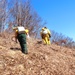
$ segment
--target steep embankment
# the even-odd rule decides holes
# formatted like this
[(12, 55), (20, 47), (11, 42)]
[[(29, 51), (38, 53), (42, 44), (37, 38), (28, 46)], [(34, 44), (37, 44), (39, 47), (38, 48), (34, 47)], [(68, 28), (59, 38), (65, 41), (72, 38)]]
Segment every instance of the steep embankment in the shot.
[(27, 40), (29, 54), (25, 55), (26, 54), (21, 53), (19, 43), (16, 44), (15, 42), (11, 41), (11, 39), (9, 38), (3, 39), (5, 38), (0, 37), (0, 75), (75, 75), (75, 49), (70, 49), (58, 46), (53, 44), (51, 45), (44, 45), (40, 43), (37, 43), (37, 40), (31, 39)]

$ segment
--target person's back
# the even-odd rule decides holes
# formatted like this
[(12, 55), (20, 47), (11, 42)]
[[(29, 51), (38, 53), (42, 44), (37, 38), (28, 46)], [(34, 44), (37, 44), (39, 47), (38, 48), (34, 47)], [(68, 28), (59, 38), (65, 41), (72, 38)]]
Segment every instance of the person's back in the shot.
[(17, 42), (17, 38), (19, 42), (23, 53), (27, 54), (28, 53), (27, 48), (26, 37), (25, 28), (22, 26), (23, 27), (19, 26), (15, 29), (15, 37)]
[(51, 33), (49, 29), (47, 27), (43, 27), (47, 30), (47, 34), (50, 36), (48, 37), (51, 37)]
[(40, 33), (43, 41), (45, 44), (50, 44), (50, 39), (51, 35), (50, 31), (47, 27), (43, 27)]

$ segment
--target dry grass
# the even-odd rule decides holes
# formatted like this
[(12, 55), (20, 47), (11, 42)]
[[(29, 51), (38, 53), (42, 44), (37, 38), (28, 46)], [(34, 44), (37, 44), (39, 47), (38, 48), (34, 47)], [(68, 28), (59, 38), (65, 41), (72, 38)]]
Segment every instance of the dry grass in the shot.
[(38, 40), (35, 40), (31, 38), (28, 40), (27, 41), (29, 54), (27, 55), (23, 54), (20, 50), (20, 48), (19, 43), (15, 43), (15, 42), (11, 40), (11, 37), (7, 38), (0, 37), (0, 75), (75, 75), (75, 49), (71, 49), (63, 47), (58, 46), (53, 44), (51, 45), (44, 45), (41, 43), (37, 43)]

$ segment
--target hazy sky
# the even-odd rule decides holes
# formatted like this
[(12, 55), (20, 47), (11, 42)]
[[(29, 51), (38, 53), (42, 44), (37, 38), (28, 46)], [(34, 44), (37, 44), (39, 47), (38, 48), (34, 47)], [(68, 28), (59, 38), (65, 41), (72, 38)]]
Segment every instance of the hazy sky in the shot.
[(32, 4), (31, 2), (33, 9), (34, 7), (34, 9), (38, 14), (44, 21), (47, 21), (47, 25), (46, 26), (50, 29), (56, 31), (54, 32), (62, 33), (62, 34), (71, 38), (73, 38), (74, 42), (75, 40), (75, 0), (31, 0)]

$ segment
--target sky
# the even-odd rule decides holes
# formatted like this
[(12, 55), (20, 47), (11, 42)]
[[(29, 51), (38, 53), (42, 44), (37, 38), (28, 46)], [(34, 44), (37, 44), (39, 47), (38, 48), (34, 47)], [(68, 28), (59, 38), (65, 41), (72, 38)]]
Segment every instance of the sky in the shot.
[(31, 0), (31, 4), (34, 9), (43, 20), (47, 22), (46, 27), (50, 29), (51, 30), (53, 30), (58, 33), (62, 33), (62, 34), (71, 38), (75, 41), (75, 0)]

